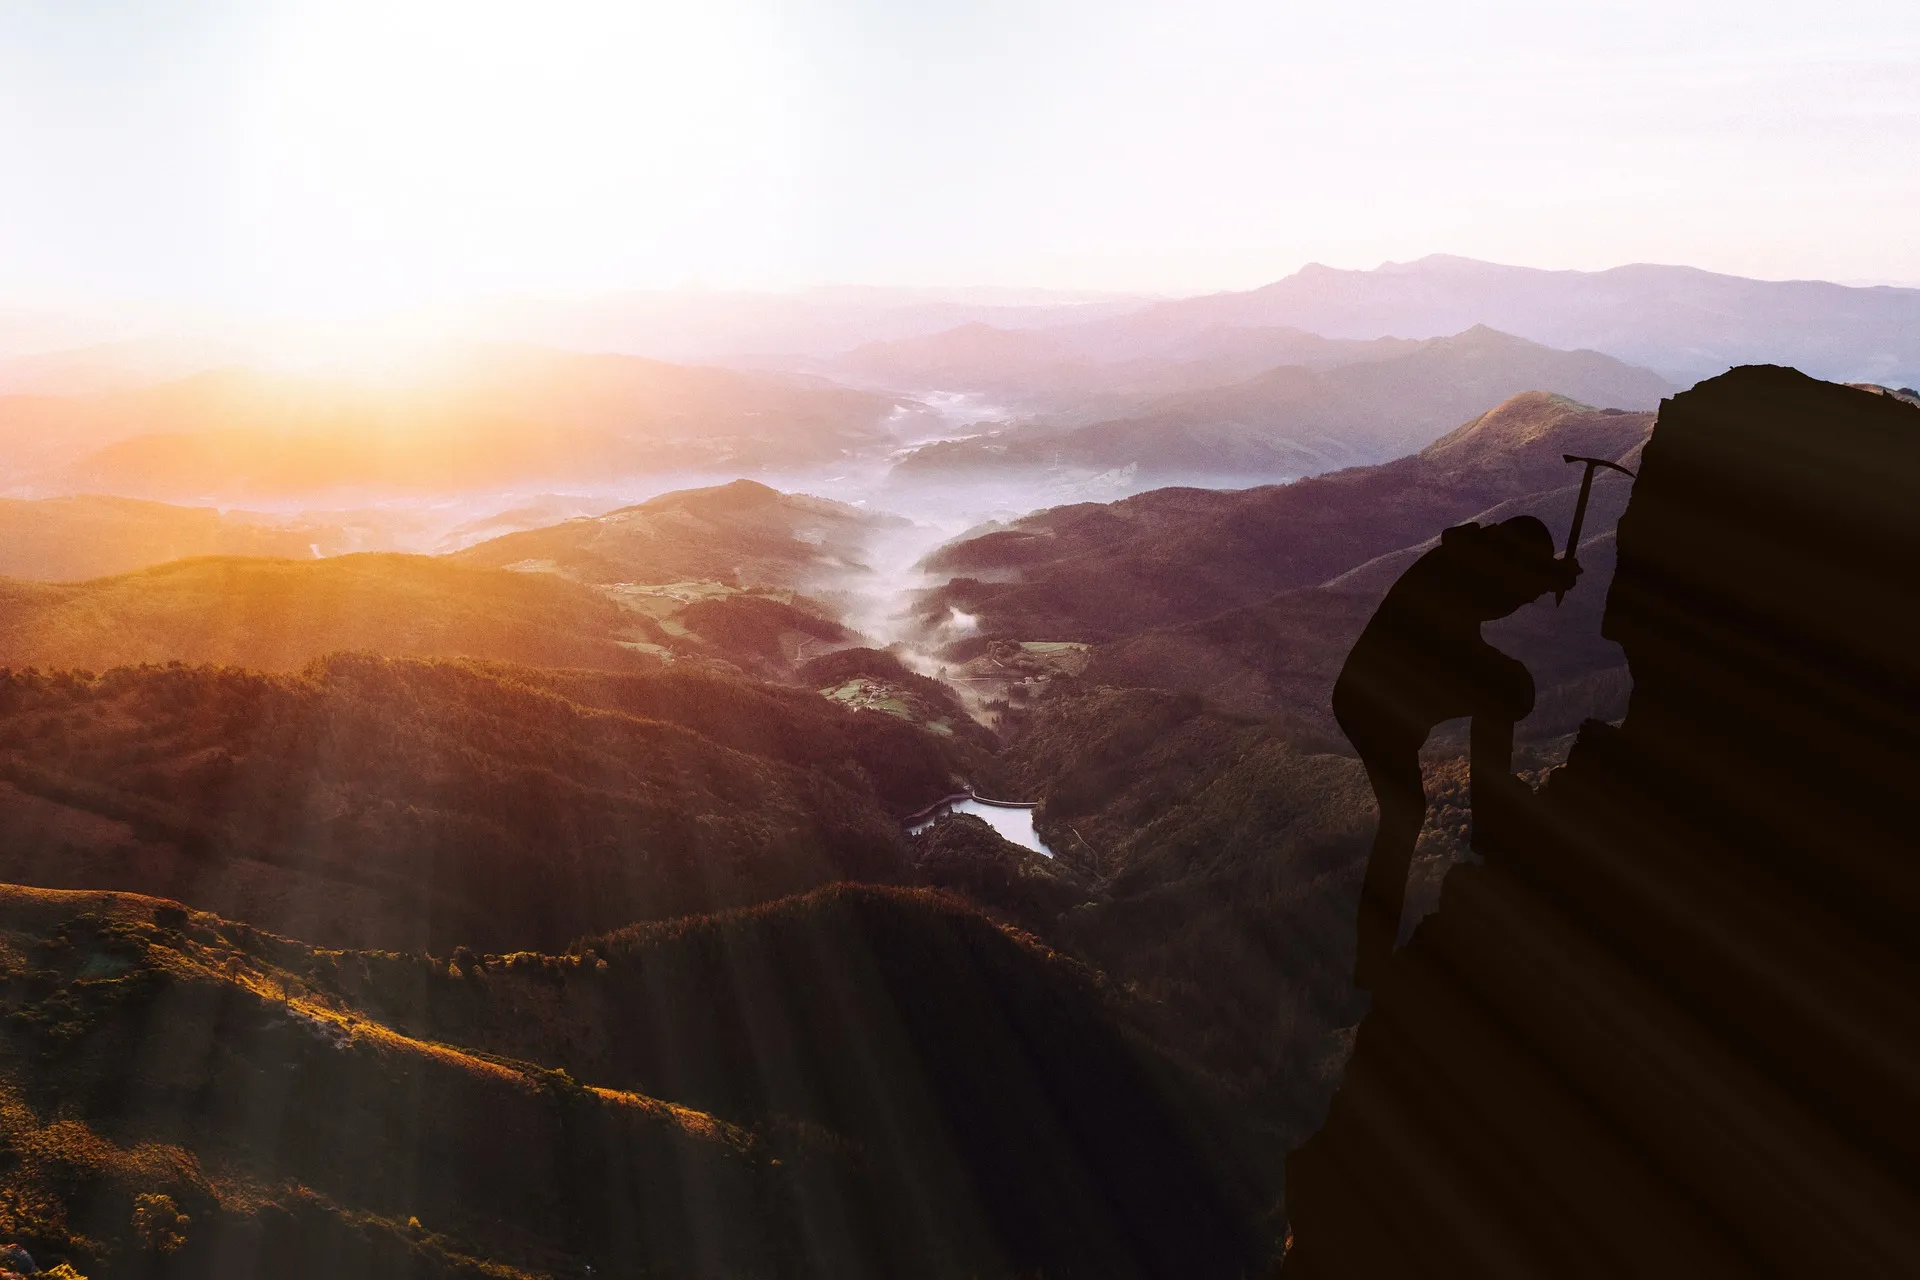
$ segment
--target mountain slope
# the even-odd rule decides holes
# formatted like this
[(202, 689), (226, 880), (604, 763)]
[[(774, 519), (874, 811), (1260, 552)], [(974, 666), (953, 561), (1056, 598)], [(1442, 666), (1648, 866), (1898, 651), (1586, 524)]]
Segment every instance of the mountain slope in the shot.
[(1152, 354), (1123, 359), (1105, 359), (1100, 344), (1075, 342), (1075, 329), (1011, 330), (973, 324), (932, 335), (864, 346), (847, 353), (830, 366), (835, 376), (852, 385), (871, 385), (911, 394), (961, 391), (982, 394), (1025, 413), (1043, 413), (1050, 421), (1082, 424), (1113, 419), (1152, 397), (1237, 383), (1282, 365), (1319, 370), (1406, 354), (1419, 344), (1410, 340), (1389, 338), (1366, 341), (1329, 339), (1297, 329), (1217, 326), (1169, 343)]
[(875, 516), (845, 504), (804, 495), (790, 495), (745, 479), (710, 488), (678, 491), (603, 515), (495, 538), (455, 554), (457, 563), (494, 568), (517, 566), (546, 569), (583, 582), (656, 584), (708, 580), (734, 586), (800, 587), (862, 571), (866, 544), (877, 531), (906, 523), (897, 517)]
[(341, 538), (338, 530), (307, 527), (285, 528), (208, 508), (183, 507), (123, 498), (87, 495), (27, 501), (0, 498), (0, 576), (65, 583), (125, 573), (181, 558), (217, 555), (239, 555), (302, 558), (313, 555), (316, 540), (331, 552)]
[(0, 879), (59, 887), (127, 888), (170, 895), (242, 919), (324, 941), (383, 946), (559, 946), (579, 934), (635, 921), (762, 900), (839, 879), (899, 880), (904, 846), (898, 819), (953, 791), (967, 748), (889, 715), (848, 711), (815, 694), (690, 673), (623, 676), (340, 655), (291, 677), (213, 668), (120, 668), (95, 678), (13, 672), (0, 685), (0, 796), (12, 836), (0, 854)]
[(503, 348), (466, 352), (408, 384), (374, 385), (228, 369), (125, 392), (69, 397), (0, 396), (0, 473), (47, 488), (167, 499), (213, 494), (228, 499), (269, 498), (342, 490), (421, 494), (521, 484), (531, 480), (595, 480), (661, 470), (760, 466), (829, 459), (888, 438), (881, 425), (896, 405), (893, 399), (787, 376), (675, 365), (633, 357)]
[(1244, 1157), (1256, 1135), (1230, 1128), (1207, 1082), (1146, 1048), (1125, 1029), (1129, 1004), (1082, 969), (930, 895), (840, 889), (763, 908), (604, 936), (569, 955), (327, 951), (148, 897), (50, 892), (0, 886), (0, 1128), (12, 1157), (0, 1171), (0, 1224), (46, 1265), (63, 1260), (96, 1280), (151, 1276), (518, 1280), (589, 1275), (1005, 1278), (1038, 1274), (1233, 1279), (1272, 1261), (1271, 1163)]
[(555, 577), (475, 569), (428, 557), (369, 553), (314, 561), (219, 557), (180, 561), (120, 576), (78, 583), (48, 584), (0, 580), (0, 666), (100, 670), (129, 664), (179, 662), (227, 664), (265, 671), (293, 671), (327, 652), (358, 648), (395, 656), (464, 656), (543, 666), (635, 667), (649, 662), (620, 643), (642, 635), (640, 620), (597, 593)]
[(1295, 588), (1317, 585), (1372, 559), (1409, 546), (1504, 502), (1563, 489), (1579, 478), (1561, 454), (1621, 457), (1643, 440), (1652, 422), (1648, 414), (1592, 411), (1558, 397), (1530, 392), (1513, 398), (1423, 452), (1387, 463), (1246, 491), (1158, 490), (1110, 504), (1056, 508), (1016, 520), (1010, 527), (940, 548), (922, 562), (926, 570), (952, 579), (923, 598), (917, 612), (931, 632), (938, 632), (956, 610), (977, 620), (977, 634), (1018, 639), (1102, 641), (1208, 617)]
[(1123, 419), (1065, 430), (1028, 426), (986, 436), (925, 446), (904, 459), (898, 469), (903, 476), (1060, 465), (1101, 470), (1134, 467), (1147, 476), (1291, 477), (1416, 451), (1484, 408), (1529, 389), (1545, 389), (1586, 403), (1635, 409), (1650, 408), (1673, 386), (1658, 376), (1591, 351), (1558, 351), (1479, 327), (1421, 344), (1403, 355), (1320, 370), (1283, 366), (1242, 383), (1173, 395), (1137, 406)]
[(1616, 536), (1619, 564), (1602, 625), (1632, 666), (1634, 698), (1622, 722), (1584, 724), (1563, 768), (1475, 830), (1482, 861), (1451, 873), (1438, 907), (1381, 973), (1325, 1126), (1289, 1159), (1290, 1277), (1635, 1275), (1901, 1274), (1920, 1245), (1920, 1196), (1910, 1175), (1920, 1148), (1920, 968), (1910, 937), (1919, 901), (1909, 783), (1920, 763), (1910, 712), (1920, 687), (1920, 603), (1911, 566), (1920, 558), (1920, 409), (1782, 368), (1734, 369), (1667, 402)]
[(1115, 356), (1144, 354), (1218, 326), (1293, 326), (1335, 338), (1428, 337), (1482, 324), (1557, 348), (1591, 348), (1685, 381), (1718, 373), (1733, 365), (1771, 362), (1794, 365), (1824, 377), (1912, 386), (1920, 383), (1920, 288), (1857, 288), (1817, 281), (1761, 281), (1672, 266), (1638, 264), (1594, 272), (1537, 270), (1438, 255), (1365, 272), (1313, 265), (1260, 289), (1159, 303), (1128, 316), (1077, 327), (1055, 337), (1103, 347)]

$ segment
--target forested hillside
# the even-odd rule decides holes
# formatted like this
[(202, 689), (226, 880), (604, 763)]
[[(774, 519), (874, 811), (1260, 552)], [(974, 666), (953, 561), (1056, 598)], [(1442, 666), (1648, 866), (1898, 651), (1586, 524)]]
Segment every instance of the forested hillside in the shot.
[(1273, 1143), (1235, 1118), (1214, 1086), (1127, 1031), (1134, 1003), (1090, 972), (953, 904), (921, 893), (846, 889), (588, 940), (566, 954), (319, 950), (243, 923), (128, 894), (67, 893), (0, 887), (0, 1131), (12, 1155), (0, 1175), (8, 1237), (99, 1280), (163, 1274), (519, 1280), (594, 1275), (1018, 1277), (1056, 1275), (1237, 1277), (1272, 1263)]
[(877, 530), (906, 523), (897, 517), (877, 517), (844, 504), (802, 495), (789, 495), (753, 481), (741, 480), (713, 488), (677, 491), (606, 515), (491, 539), (459, 553), (456, 560), (476, 566), (542, 569), (588, 583), (671, 583), (706, 579), (736, 586), (767, 585), (793, 587), (861, 568), (865, 545)]
[(952, 791), (969, 749), (890, 715), (843, 709), (816, 695), (684, 672), (630, 677), (339, 655), (291, 676), (209, 667), (120, 668), (96, 677), (13, 673), (0, 688), (0, 792), (12, 836), (0, 852), (0, 879), (58, 887), (114, 887), (163, 894), (268, 928), (335, 945), (557, 947), (582, 934), (627, 923), (756, 902), (841, 879), (900, 881), (906, 868), (899, 817)]
[(101, 671), (116, 666), (177, 661), (231, 665), (265, 671), (292, 671), (331, 651), (362, 649), (397, 656), (465, 656), (542, 666), (633, 667), (647, 661), (619, 642), (649, 636), (641, 620), (592, 591), (552, 576), (475, 570), (428, 557), (366, 553), (320, 560), (213, 557), (173, 562), (130, 574), (78, 583), (48, 584), (0, 580), (0, 666)]

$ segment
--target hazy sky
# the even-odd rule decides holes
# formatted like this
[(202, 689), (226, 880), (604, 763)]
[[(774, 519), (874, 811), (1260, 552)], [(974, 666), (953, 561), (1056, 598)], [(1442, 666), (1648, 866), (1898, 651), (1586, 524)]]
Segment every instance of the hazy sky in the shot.
[(1920, 281), (1920, 4), (1914, 0), (1574, 2), (1136, 0), (676, 0), (672, 4), (377, 0), (0, 0), (0, 299), (138, 298), (298, 310), (437, 300), (500, 292), (575, 293), (682, 283), (759, 287), (828, 282), (1027, 285), (1178, 292), (1257, 285), (1312, 261), (1358, 267), (1443, 251), (1531, 265), (1597, 268), (1632, 261), (1682, 262), (1755, 276)]

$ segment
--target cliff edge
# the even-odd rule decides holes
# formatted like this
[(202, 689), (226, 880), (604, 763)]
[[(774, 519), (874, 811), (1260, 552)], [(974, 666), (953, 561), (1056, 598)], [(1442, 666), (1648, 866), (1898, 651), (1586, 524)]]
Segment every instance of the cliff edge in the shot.
[(1785, 369), (1737, 368), (1664, 402), (1618, 537), (1618, 562), (1602, 629), (1625, 649), (1635, 686), (1622, 724), (1586, 723), (1566, 764), (1506, 822), (1481, 834), (1485, 862), (1454, 869), (1440, 901), (1378, 986), (1324, 1128), (1288, 1161), (1289, 1277), (1906, 1274), (1920, 1255), (1920, 833), (1920, 408)]

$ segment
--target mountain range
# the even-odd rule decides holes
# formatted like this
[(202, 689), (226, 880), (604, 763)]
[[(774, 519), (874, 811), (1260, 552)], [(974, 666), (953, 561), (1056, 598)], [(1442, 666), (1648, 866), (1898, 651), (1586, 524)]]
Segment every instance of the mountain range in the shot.
[(1140, 359), (1192, 359), (1193, 344), (1209, 335), (1284, 327), (1336, 339), (1429, 338), (1483, 325), (1556, 348), (1596, 350), (1685, 383), (1751, 362), (1789, 364), (1829, 379), (1912, 386), (1920, 382), (1920, 287), (1847, 286), (1821, 281), (1762, 281), (1677, 266), (1637, 264), (1590, 272), (1540, 270), (1439, 255), (1367, 270), (1344, 270), (1314, 264), (1264, 287), (1152, 303), (1120, 316), (1051, 328), (1034, 337), (1047, 349), (1101, 364)]
[(619, 355), (583, 355), (526, 349), (472, 350), (409, 383), (385, 385), (227, 369), (133, 390), (74, 396), (0, 396), (0, 474), (13, 484), (57, 492), (98, 492), (163, 499), (263, 500), (336, 491), (414, 494), (506, 487), (533, 481), (594, 481), (656, 471), (751, 468), (827, 459), (887, 442), (896, 400), (789, 375), (684, 366)]
[(1141, 477), (1165, 482), (1286, 478), (1395, 457), (1420, 449), (1458, 424), (1517, 393), (1543, 389), (1603, 407), (1649, 409), (1674, 387), (1661, 377), (1591, 351), (1558, 351), (1480, 326), (1450, 337), (1411, 344), (1355, 344), (1372, 357), (1320, 368), (1284, 365), (1242, 382), (1147, 399), (1116, 420), (1068, 428), (1039, 423), (921, 446), (898, 463), (896, 473), (919, 477), (1073, 466), (1093, 471), (1133, 467)]
[(1646, 437), (1652, 415), (1591, 408), (1552, 394), (1531, 391), (1511, 398), (1422, 450), (1385, 464), (1341, 470), (1288, 484), (1233, 491), (1173, 488), (1157, 490), (1109, 504), (1084, 504), (1042, 511), (937, 549), (921, 562), (925, 571), (951, 580), (922, 597), (918, 616), (935, 629), (956, 610), (974, 619), (978, 636), (1034, 640), (1107, 641), (1157, 627), (1194, 621), (1289, 590), (1318, 585), (1503, 503), (1569, 488), (1579, 476), (1561, 460), (1564, 452), (1613, 458), (1627, 453)]

